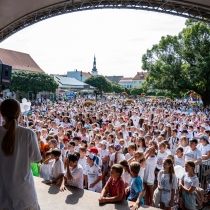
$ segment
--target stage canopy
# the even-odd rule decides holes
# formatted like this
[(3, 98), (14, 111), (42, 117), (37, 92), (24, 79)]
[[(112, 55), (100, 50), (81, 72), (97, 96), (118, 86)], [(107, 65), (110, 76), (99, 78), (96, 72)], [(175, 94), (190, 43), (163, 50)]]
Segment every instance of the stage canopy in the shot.
[(43, 20), (60, 15), (78, 11), (96, 9), (102, 9), (106, 8), (121, 9), (119, 8), (128, 9), (132, 9), (153, 11), (175, 15), (184, 17), (189, 18), (210, 22), (210, 0), (66, 0), (68, 1), (62, 0), (0, 0), (0, 42), (8, 37), (13, 34), (24, 28)]

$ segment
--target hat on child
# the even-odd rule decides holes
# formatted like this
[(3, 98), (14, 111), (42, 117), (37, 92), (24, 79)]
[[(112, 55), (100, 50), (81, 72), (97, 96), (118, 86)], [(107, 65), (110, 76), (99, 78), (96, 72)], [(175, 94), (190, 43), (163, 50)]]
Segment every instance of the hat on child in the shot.
[(70, 142), (70, 140), (69, 139), (65, 137), (63, 140), (64, 144), (66, 142)]
[(91, 153), (90, 153), (87, 155), (85, 156), (88, 157), (92, 160), (95, 161), (96, 159), (96, 155), (95, 155)]
[(98, 149), (94, 147), (91, 148), (87, 151), (90, 153), (98, 154)]
[(203, 139), (207, 141), (209, 141), (208, 137), (205, 135), (203, 135), (199, 137), (199, 139)]
[(106, 140), (102, 140), (100, 143), (100, 144), (105, 145), (107, 145), (107, 141)]
[(121, 149), (121, 145), (117, 144), (114, 146), (115, 151), (119, 151)]

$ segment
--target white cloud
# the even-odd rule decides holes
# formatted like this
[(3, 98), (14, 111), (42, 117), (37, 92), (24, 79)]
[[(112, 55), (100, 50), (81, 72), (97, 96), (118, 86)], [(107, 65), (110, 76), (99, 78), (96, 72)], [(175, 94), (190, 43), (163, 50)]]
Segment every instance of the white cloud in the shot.
[(46, 20), (22, 30), (1, 43), (0, 47), (13, 50), (29, 53), (32, 57), (45, 72), (50, 73), (64, 73), (70, 70), (76, 69), (91, 72), (94, 53), (96, 54), (98, 73), (105, 75), (114, 75), (135, 76), (136, 72), (141, 70), (141, 59), (146, 50), (150, 48), (160, 40), (161, 36), (172, 35), (176, 35), (184, 26), (185, 19), (178, 17), (159, 13), (136, 10), (115, 10), (97, 10), (78, 12), (60, 16)]

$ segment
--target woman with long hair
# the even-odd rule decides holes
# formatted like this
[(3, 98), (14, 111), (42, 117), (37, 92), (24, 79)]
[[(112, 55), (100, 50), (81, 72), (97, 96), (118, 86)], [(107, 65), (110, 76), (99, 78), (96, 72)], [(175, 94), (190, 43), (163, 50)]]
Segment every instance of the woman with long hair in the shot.
[(30, 209), (39, 210), (38, 200), (34, 184), (33, 176), (30, 167), (30, 163), (39, 162), (42, 158), (39, 150), (37, 137), (34, 131), (29, 129), (18, 126), (18, 122), (21, 111), (19, 102), (13, 99), (6, 99), (1, 103), (0, 108), (0, 112), (4, 120), (4, 126), (0, 126), (0, 146), (1, 144), (0, 153), (0, 178), (1, 182), (0, 187), (0, 209)]
[(196, 209), (196, 198), (195, 193), (194, 193), (197, 187), (199, 187), (199, 182), (198, 178), (195, 174), (194, 172), (195, 170), (195, 163), (192, 161), (187, 161), (185, 164), (185, 169), (186, 173), (182, 178), (180, 181), (179, 189), (182, 195), (182, 209), (185, 210), (192, 209)]
[(174, 203), (175, 190), (177, 189), (177, 179), (175, 175), (172, 159), (168, 158), (166, 158), (163, 163), (163, 170), (161, 170), (159, 171), (157, 181), (158, 179), (158, 188), (161, 192), (160, 201), (160, 208), (166, 210), (170, 210)]

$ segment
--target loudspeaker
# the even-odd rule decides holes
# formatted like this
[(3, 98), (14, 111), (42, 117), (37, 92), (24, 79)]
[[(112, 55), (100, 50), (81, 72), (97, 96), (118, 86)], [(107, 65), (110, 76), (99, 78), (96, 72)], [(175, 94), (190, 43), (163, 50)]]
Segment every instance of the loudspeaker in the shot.
[(5, 64), (0, 64), (0, 85), (7, 87), (9, 87), (11, 84), (11, 82), (12, 68), (13, 67)]

